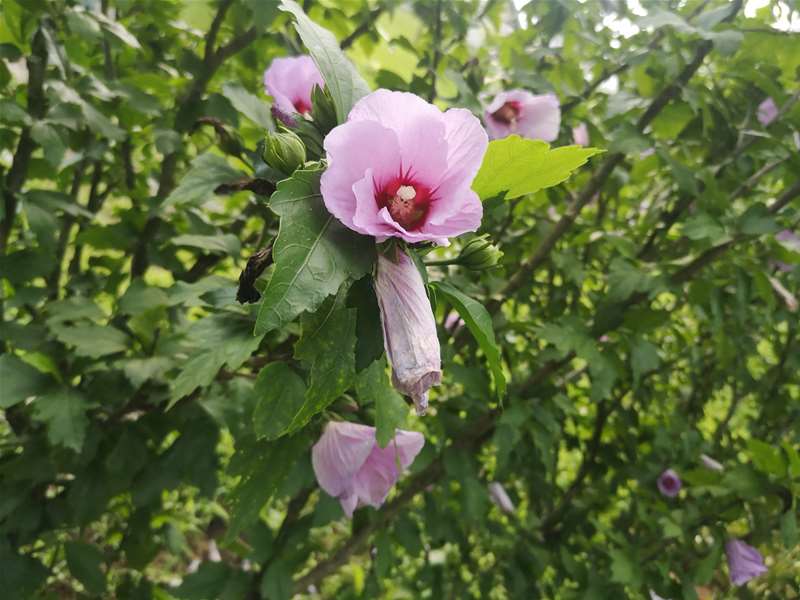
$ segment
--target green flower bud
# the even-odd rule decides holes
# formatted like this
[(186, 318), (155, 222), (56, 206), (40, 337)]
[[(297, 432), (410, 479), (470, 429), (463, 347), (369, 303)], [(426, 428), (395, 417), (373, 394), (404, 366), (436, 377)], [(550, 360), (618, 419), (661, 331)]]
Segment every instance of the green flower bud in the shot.
[(469, 269), (478, 270), (488, 269), (497, 265), (502, 258), (503, 252), (493, 245), (487, 235), (481, 235), (470, 240), (463, 248), (456, 262)]
[(270, 166), (277, 170), (289, 175), (304, 164), (306, 159), (306, 150), (302, 141), (295, 133), (288, 131), (282, 131), (273, 133), (267, 133), (264, 144), (263, 157), (264, 161)]
[(323, 137), (338, 124), (337, 121), (336, 112), (332, 97), (327, 88), (322, 89), (316, 85), (312, 92), (312, 111), (311, 113), (313, 121), (318, 130)]

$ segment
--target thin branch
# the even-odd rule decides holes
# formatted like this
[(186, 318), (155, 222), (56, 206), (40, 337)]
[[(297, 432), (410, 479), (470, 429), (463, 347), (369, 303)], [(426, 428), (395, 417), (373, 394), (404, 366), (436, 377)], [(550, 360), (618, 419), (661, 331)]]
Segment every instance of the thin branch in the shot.
[(345, 50), (351, 46), (358, 38), (371, 30), (374, 26), (374, 24), (380, 16), (385, 10), (384, 6), (380, 5), (370, 11), (366, 19), (359, 24), (353, 32), (343, 39), (340, 45), (341, 49)]

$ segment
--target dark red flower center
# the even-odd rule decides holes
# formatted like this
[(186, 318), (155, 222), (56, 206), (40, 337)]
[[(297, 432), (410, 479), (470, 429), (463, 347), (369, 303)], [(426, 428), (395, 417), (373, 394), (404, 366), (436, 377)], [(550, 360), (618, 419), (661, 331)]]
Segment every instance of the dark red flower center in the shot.
[(311, 106), (302, 99), (296, 99), (293, 103), (295, 110), (299, 113), (304, 115), (311, 113)]
[(423, 224), (431, 203), (431, 190), (425, 186), (414, 182), (407, 177), (397, 177), (376, 191), (376, 199), (380, 208), (387, 208), (388, 212), (396, 222), (409, 231), (419, 228)]
[(506, 125), (511, 125), (517, 122), (521, 109), (521, 104), (517, 101), (508, 101), (501, 106), (498, 110), (491, 114), (493, 119)]

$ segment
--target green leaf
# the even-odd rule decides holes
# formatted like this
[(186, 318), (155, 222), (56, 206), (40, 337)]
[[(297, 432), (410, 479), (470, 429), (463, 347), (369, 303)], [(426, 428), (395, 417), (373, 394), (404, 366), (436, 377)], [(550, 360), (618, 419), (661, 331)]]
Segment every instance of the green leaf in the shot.
[(209, 199), (219, 185), (233, 182), (244, 178), (245, 174), (231, 166), (226, 159), (218, 155), (207, 152), (196, 157), (191, 163), (191, 167), (179, 184), (165, 200), (163, 206), (164, 208), (176, 205), (201, 203)]
[(169, 410), (182, 398), (190, 394), (199, 387), (205, 387), (210, 385), (225, 362), (225, 357), (219, 349), (214, 348), (191, 357), (185, 364), (181, 371), (172, 383), (169, 402), (165, 410)]
[(172, 595), (183, 600), (215, 600), (221, 597), (231, 575), (231, 568), (223, 562), (212, 562), (206, 561), (201, 563), (196, 571), (184, 577), (181, 585), (171, 592)]
[(347, 305), (357, 310), (356, 338), (356, 371), (361, 372), (384, 354), (384, 341), (379, 308), (376, 295), (372, 281), (372, 277), (368, 275), (358, 280), (351, 286), (348, 296)]
[(376, 436), (378, 444), (381, 448), (385, 448), (395, 436), (396, 430), (405, 424), (409, 411), (408, 407), (402, 397), (391, 384), (387, 372), (387, 365), (385, 357), (381, 357), (360, 373), (356, 381), (356, 391), (363, 404), (373, 402), (375, 406), (375, 414)]
[(780, 525), (781, 536), (785, 548), (789, 550), (796, 548), (800, 539), (798, 532), (797, 517), (795, 509), (791, 508), (781, 516)]
[(656, 346), (645, 340), (638, 340), (631, 350), (631, 364), (634, 381), (634, 387), (638, 387), (639, 381), (643, 375), (658, 368), (660, 362), (660, 358)]
[(708, 239), (713, 243), (721, 239), (726, 234), (725, 229), (719, 222), (709, 215), (704, 213), (700, 213), (690, 218), (683, 224), (681, 233), (690, 239), (695, 240)]
[(90, 103), (83, 99), (77, 91), (60, 81), (54, 80), (49, 80), (48, 84), (52, 90), (58, 97), (61, 101), (76, 105), (79, 107), (88, 126), (96, 133), (104, 137), (117, 141), (121, 141), (125, 139), (126, 135), (125, 131), (116, 125), (107, 117)]
[(294, 0), (282, 0), (280, 10), (291, 13), (295, 18), (295, 26), (300, 37), (317, 65), (334, 102), (339, 123), (344, 122), (356, 101), (370, 92), (369, 87), (342, 51), (336, 38), (327, 30), (314, 23)]
[(464, 294), (449, 283), (441, 282), (435, 282), (433, 285), (437, 292), (443, 295), (464, 320), (467, 327), (477, 342), (485, 357), (492, 374), (497, 395), (501, 397), (505, 392), (506, 382), (503, 370), (501, 353), (495, 339), (491, 317), (483, 305)]
[(84, 398), (75, 391), (67, 389), (61, 389), (39, 396), (33, 403), (36, 419), (47, 424), (47, 432), (48, 438), (52, 444), (67, 447), (77, 452), (81, 450), (85, 436), (88, 420), (86, 416), (87, 404)]
[(249, 92), (240, 85), (235, 83), (224, 84), (222, 93), (231, 103), (236, 110), (261, 127), (265, 129), (273, 129), (273, 124), (269, 106), (259, 98)]
[(50, 326), (58, 340), (65, 344), (75, 347), (76, 354), (93, 358), (98, 358), (106, 355), (125, 351), (128, 347), (129, 339), (123, 332), (109, 325), (81, 324), (70, 326), (58, 324)]
[(697, 563), (692, 576), (692, 581), (699, 585), (705, 585), (710, 582), (713, 575), (719, 565), (722, 553), (722, 544), (715, 544), (711, 551)]
[(91, 11), (89, 14), (97, 21), (104, 30), (125, 44), (135, 49), (141, 49), (141, 46), (136, 38), (120, 23), (109, 18), (103, 13), (99, 11)]
[(44, 582), (50, 572), (37, 560), (28, 556), (16, 554), (4, 540), (0, 544), (0, 583), (6, 591), (13, 590), (18, 598), (31, 598)]
[(261, 580), (260, 589), (262, 598), (268, 598), (274, 600), (290, 600), (292, 597), (292, 571), (288, 560), (279, 557), (275, 560), (271, 561)]
[(65, 547), (66, 559), (70, 572), (86, 589), (91, 595), (102, 595), (106, 589), (106, 578), (101, 566), (104, 561), (102, 552), (94, 545), (81, 542), (66, 542)]
[(648, 274), (640, 270), (626, 260), (621, 258), (614, 258), (610, 266), (610, 271), (608, 277), (608, 299), (612, 302), (620, 302), (625, 300), (631, 296), (634, 292), (641, 292), (648, 291), (651, 287), (653, 282)]
[(288, 431), (293, 432), (306, 425), (312, 417), (323, 410), (351, 386), (355, 377), (355, 338), (356, 310), (344, 307), (344, 294), (340, 293), (320, 310), (304, 319), (302, 336), (295, 346), (295, 357), (310, 365), (311, 371), (303, 405), (292, 421)]
[(148, 286), (140, 279), (136, 279), (131, 284), (120, 299), (119, 304), (119, 310), (125, 314), (136, 315), (167, 305), (169, 301), (167, 294), (162, 288), (156, 287)]
[(23, 125), (27, 126), (31, 124), (31, 119), (27, 112), (15, 102), (3, 98), (0, 102), (0, 122), (7, 123), (14, 125)]
[(344, 282), (358, 278), (370, 272), (375, 259), (374, 242), (371, 237), (357, 235), (348, 229), (326, 210), (319, 191), (320, 170), (295, 171), (292, 177), (281, 182), (270, 200), (270, 208), (281, 217), (278, 236), (273, 247), (275, 266), (272, 276), (263, 294), (255, 329), (257, 333), (264, 333), (287, 324), (303, 312), (316, 310), (327, 297), (336, 293)]
[(306, 388), (305, 382), (284, 362), (275, 362), (267, 365), (260, 371), (254, 385), (254, 393), (258, 402), (253, 414), (253, 427), (257, 437), (272, 440), (284, 434), (303, 405)]
[(31, 136), (41, 147), (44, 153), (45, 159), (53, 167), (58, 168), (63, 160), (66, 149), (64, 142), (55, 127), (43, 121), (37, 121), (31, 129)]
[(635, 587), (640, 585), (642, 574), (637, 560), (633, 559), (624, 550), (613, 550), (610, 552), (611, 560), (611, 580), (616, 582)]
[(484, 200), (494, 197), (505, 191), (505, 199), (511, 199), (557, 185), (568, 179), (572, 172), (587, 162), (590, 157), (604, 151), (600, 149), (569, 146), (552, 149), (544, 141), (521, 138), (515, 134), (506, 138), (490, 142), (482, 165), (473, 183), (472, 189)]
[(230, 467), (231, 473), (242, 477), (231, 493), (231, 502), (230, 517), (226, 539), (233, 540), (243, 529), (256, 521), (263, 506), (268, 503), (289, 474), (298, 458), (307, 448), (307, 439), (302, 435), (282, 437), (274, 441), (253, 441), (241, 445), (232, 459)]
[(786, 464), (779, 448), (773, 447), (766, 443), (756, 439), (749, 439), (747, 442), (748, 449), (751, 455), (752, 461), (756, 468), (762, 472), (779, 476), (783, 476), (786, 471)]
[(7, 353), (0, 356), (0, 409), (6, 409), (42, 392), (47, 388), (50, 378), (13, 355)]
[(233, 256), (238, 256), (241, 250), (241, 244), (239, 238), (233, 234), (215, 235), (196, 235), (186, 234), (173, 237), (170, 241), (173, 245), (193, 247), (205, 250), (211, 253), (227, 254)]
[(747, 235), (759, 235), (777, 233), (781, 228), (765, 205), (761, 203), (755, 203), (749, 207), (745, 213), (740, 218), (739, 225), (741, 232)]

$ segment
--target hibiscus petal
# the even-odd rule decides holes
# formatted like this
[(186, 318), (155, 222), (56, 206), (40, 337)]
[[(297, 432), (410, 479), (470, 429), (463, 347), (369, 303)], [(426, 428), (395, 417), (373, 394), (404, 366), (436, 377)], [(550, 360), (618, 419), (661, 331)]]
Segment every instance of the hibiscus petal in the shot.
[(352, 491), (355, 476), (366, 460), (376, 443), (374, 428), (346, 422), (329, 422), (320, 438), (312, 449), (312, 465), (319, 485), (331, 496), (337, 497)]

